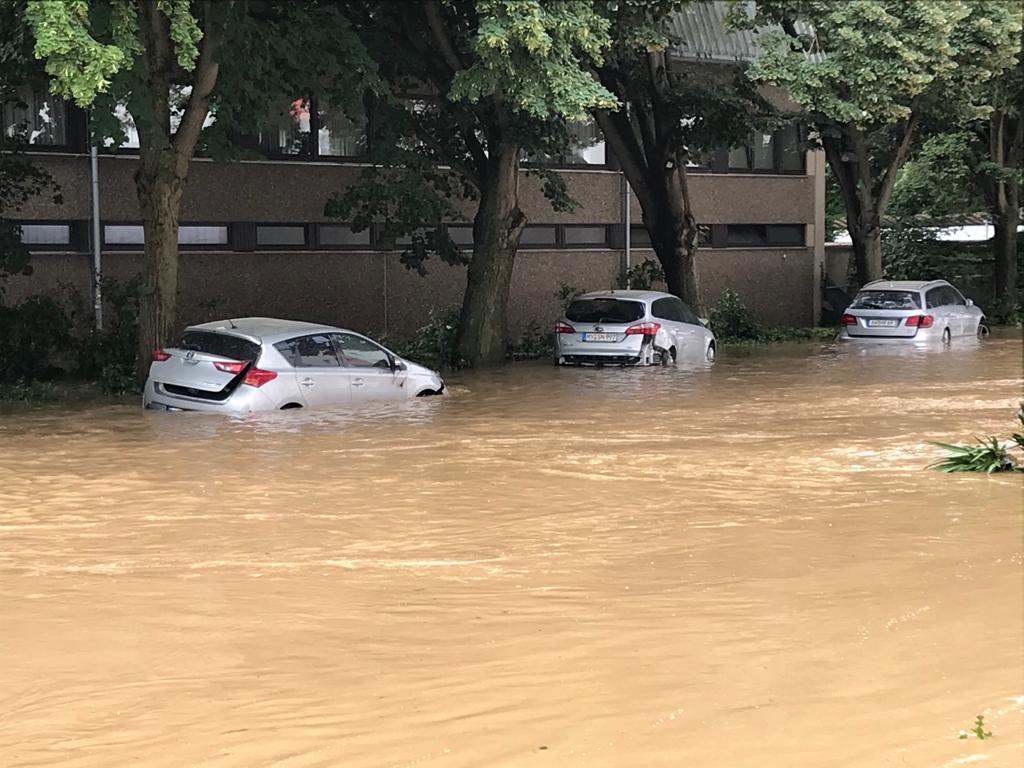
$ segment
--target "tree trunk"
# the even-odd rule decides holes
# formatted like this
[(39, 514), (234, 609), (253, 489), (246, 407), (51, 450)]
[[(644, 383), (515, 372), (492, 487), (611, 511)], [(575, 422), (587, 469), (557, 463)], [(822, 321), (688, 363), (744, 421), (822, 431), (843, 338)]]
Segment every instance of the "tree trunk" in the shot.
[(178, 284), (178, 249), (179, 207), (185, 180), (178, 175), (175, 150), (168, 145), (162, 149), (140, 149), (140, 163), (135, 178), (144, 231), (145, 284), (140, 299), (137, 371), (140, 381), (146, 380), (153, 350), (170, 342), (175, 322)]
[(1018, 295), (1018, 278), (1017, 229), (1020, 221), (1019, 184), (1006, 181), (1006, 207), (1002, 210), (993, 210), (994, 237), (993, 241), (995, 268), (995, 292), (998, 299), (1014, 302)]
[(881, 228), (877, 225), (865, 224), (859, 222), (848, 227), (852, 242), (858, 282), (860, 286), (879, 279), (883, 278)]
[[(692, 214), (670, 206), (663, 206), (648, 229), (653, 231), (652, 245), (664, 272), (666, 285), (669, 292), (679, 297), (699, 314), (703, 308), (699, 288), (695, 262), (697, 231), (697, 227)], [(645, 215), (645, 224), (649, 220)]]
[(517, 144), (501, 143), (488, 165), (488, 172), (481, 185), (479, 206), (474, 219), (474, 238), (473, 255), (468, 268), (467, 283), (461, 314), (458, 341), (458, 352), (464, 364), (474, 368), (504, 364), (507, 349), (506, 328), (506, 314), (515, 258), (521, 234), (527, 219), (518, 206), (519, 148)]

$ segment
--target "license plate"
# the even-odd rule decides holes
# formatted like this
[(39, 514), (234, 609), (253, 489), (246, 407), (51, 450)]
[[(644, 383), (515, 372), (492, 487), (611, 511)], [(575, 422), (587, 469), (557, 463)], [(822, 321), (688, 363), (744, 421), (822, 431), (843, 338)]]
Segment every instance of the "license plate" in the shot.
[(586, 342), (613, 342), (617, 340), (617, 334), (603, 333), (582, 333), (582, 340)]
[(888, 319), (869, 319), (867, 323), (869, 327), (896, 327), (898, 324), (898, 320)]

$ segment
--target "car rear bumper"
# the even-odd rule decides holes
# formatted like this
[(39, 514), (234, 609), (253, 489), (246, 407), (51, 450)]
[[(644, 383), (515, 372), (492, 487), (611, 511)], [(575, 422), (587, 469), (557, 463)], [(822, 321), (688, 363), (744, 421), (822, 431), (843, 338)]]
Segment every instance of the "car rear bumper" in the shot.
[(628, 336), (620, 342), (585, 342), (575, 338), (556, 338), (555, 356), (570, 364), (621, 364), (626, 365), (639, 363), (643, 356), (644, 336)]
[(165, 392), (151, 381), (147, 381), (143, 395), (143, 406), (145, 410), (166, 411), (192, 411), (228, 414), (240, 414), (274, 409), (274, 403), (256, 388), (241, 385), (226, 399), (218, 401), (178, 396)]
[(878, 334), (862, 333), (850, 334), (847, 328), (841, 329), (838, 337), (838, 341), (851, 342), (880, 343), (893, 343), (897, 344), (916, 343), (926, 343), (934, 341), (941, 341), (943, 336), (943, 328), (936, 326), (925, 329), (918, 329), (913, 336), (898, 336), (890, 334)]

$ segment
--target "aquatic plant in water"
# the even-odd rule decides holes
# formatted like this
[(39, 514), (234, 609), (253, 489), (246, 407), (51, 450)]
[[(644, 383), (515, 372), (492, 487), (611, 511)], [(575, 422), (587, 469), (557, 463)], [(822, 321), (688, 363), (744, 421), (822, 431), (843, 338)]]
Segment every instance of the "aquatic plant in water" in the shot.
[[(937, 442), (931, 443), (947, 450), (947, 455), (939, 461), (932, 463), (927, 467), (944, 473), (961, 472), (982, 472), (989, 473), (1009, 471), (1024, 472), (1024, 467), (1017, 462), (1011, 454), (1012, 450), (1024, 450), (1024, 434), (1016, 432), (1011, 435), (1011, 443), (1001, 443), (995, 436), (977, 440), (977, 444), (959, 445)], [(1016, 415), (1020, 424), (1024, 427), (1024, 402), (1021, 402)]]

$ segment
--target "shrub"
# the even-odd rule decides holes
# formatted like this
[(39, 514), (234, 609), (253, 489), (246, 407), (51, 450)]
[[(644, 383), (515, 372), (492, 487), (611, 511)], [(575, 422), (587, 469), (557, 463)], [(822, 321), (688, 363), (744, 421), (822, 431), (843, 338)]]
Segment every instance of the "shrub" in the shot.
[[(933, 444), (945, 449), (948, 453), (942, 460), (932, 463), (927, 467), (944, 473), (961, 472), (983, 472), (990, 473), (1008, 471), (1024, 471), (1024, 467), (1018, 465), (1010, 454), (1010, 450), (1024, 450), (1024, 434), (1015, 432), (1011, 436), (1011, 443), (1002, 444), (996, 437), (977, 439), (976, 444), (966, 445), (957, 445), (937, 442)], [(1024, 427), (1024, 402), (1020, 402), (1016, 416), (1017, 421)]]
[(585, 292), (585, 290), (565, 283), (561, 283), (558, 290), (555, 293), (555, 297), (559, 302), (560, 306), (563, 311), (569, 306), (574, 299)]
[(620, 274), (618, 289), (650, 290), (657, 283), (664, 283), (665, 278), (663, 270), (659, 262), (653, 259), (639, 262)]
[(32, 381), (52, 379), (59, 373), (58, 358), (61, 350), (66, 350), (70, 340), (70, 320), (63, 307), (51, 298), (43, 296), (30, 296), (11, 306), (0, 305), (0, 382)]
[[(105, 277), (102, 284), (105, 311), (103, 331), (99, 331), (89, 322), (89, 330), (76, 341), (76, 373), (83, 378), (96, 382), (103, 391), (112, 394), (122, 394), (137, 391), (139, 387), (135, 374), (137, 351), (137, 331), (141, 283), (138, 278), (122, 281)], [(89, 313), (85, 300), (75, 289), (71, 289), (73, 303), (76, 307), (76, 316)], [(80, 320), (79, 325), (88, 323)]]
[(765, 333), (760, 322), (755, 313), (743, 303), (737, 293), (727, 288), (722, 293), (717, 304), (710, 312), (710, 326), (716, 337), (721, 341), (739, 340), (744, 341), (760, 341), (765, 340)]
[(517, 360), (540, 359), (553, 356), (554, 346), (553, 333), (549, 330), (544, 330), (535, 321), (527, 325), (522, 335), (514, 344), (510, 345), (508, 355), (512, 359)]
[(411, 340), (397, 349), (400, 354), (417, 362), (443, 368), (457, 368), (462, 363), (457, 350), (457, 335), (461, 308), (455, 304), (439, 310), (432, 309), (429, 314), (427, 323), (416, 331)]

